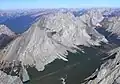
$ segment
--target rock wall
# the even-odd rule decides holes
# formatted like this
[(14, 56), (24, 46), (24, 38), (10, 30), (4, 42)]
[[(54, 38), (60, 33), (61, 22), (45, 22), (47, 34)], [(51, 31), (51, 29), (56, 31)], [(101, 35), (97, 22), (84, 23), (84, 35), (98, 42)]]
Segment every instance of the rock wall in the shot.
[[(113, 50), (108, 52), (109, 56), (108, 58), (107, 56), (106, 62), (101, 65), (100, 69), (97, 69), (95, 73), (91, 74), (93, 75), (86, 79), (86, 82), (82, 83), (84, 84), (120, 84), (120, 48), (118, 45), (118, 48), (113, 49)], [(110, 11), (108, 16), (107, 14), (107, 17), (103, 20), (101, 24), (103, 25), (103, 29), (104, 27), (106, 31), (111, 32), (111, 35), (110, 33), (109, 37), (114, 34), (115, 35), (119, 36), (118, 37), (117, 39), (119, 39), (120, 33), (120, 26), (119, 28), (120, 21), (120, 17), (119, 13), (120, 14), (119, 10), (116, 12), (115, 10), (111, 12)]]
[(95, 70), (97, 71), (91, 76), (87, 79), (85, 80), (87, 80), (86, 83), (82, 83), (85, 84), (120, 84), (120, 48), (117, 48), (109, 52), (111, 58), (111, 56), (115, 56), (114, 57), (113, 59), (109, 59), (108, 61), (101, 65), (100, 69), (99, 70)]
[(19, 80), (21, 79), (16, 76), (12, 76), (8, 75), (5, 73), (1, 71), (0, 72), (0, 84), (23, 84), (21, 80)]

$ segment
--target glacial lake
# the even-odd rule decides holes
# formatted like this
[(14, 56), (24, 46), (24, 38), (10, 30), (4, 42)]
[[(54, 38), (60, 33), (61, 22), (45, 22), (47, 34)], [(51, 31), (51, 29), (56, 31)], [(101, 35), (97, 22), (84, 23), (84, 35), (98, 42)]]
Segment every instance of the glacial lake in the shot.
[(85, 53), (83, 53), (79, 51), (79, 52), (74, 54), (69, 52), (69, 55), (67, 56), (69, 61), (67, 62), (66, 62), (62, 60), (58, 60), (58, 59), (51, 63), (46, 66), (44, 71), (40, 72), (39, 72), (34, 68), (29, 68), (28, 71), (29, 75), (31, 80), (28, 82), (23, 84), (62, 84), (62, 82), (61, 78), (64, 78), (66, 83), (67, 84), (81, 84), (82, 81), (89, 76), (100, 66), (102, 62), (101, 59), (104, 55), (102, 53), (100, 56), (100, 52), (98, 48), (86, 48), (88, 47), (84, 48), (85, 49)]

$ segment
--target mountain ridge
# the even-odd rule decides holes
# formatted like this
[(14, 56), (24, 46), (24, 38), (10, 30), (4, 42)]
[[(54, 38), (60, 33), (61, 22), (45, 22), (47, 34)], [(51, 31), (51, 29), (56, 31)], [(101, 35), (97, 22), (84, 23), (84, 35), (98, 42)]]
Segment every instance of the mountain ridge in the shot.
[[(95, 29), (104, 27), (105, 30), (109, 32), (111, 32), (118, 35), (119, 38), (119, 31), (115, 31), (116, 29), (118, 30), (119, 29), (118, 24), (119, 26), (119, 19), (115, 17), (114, 16), (113, 11), (111, 14), (113, 14), (113, 16), (111, 15), (108, 19), (109, 14), (104, 17), (104, 11), (108, 11), (110, 14), (111, 9), (91, 9), (82, 15), (75, 16), (74, 14), (68, 11), (58, 11), (57, 9), (57, 12), (53, 10), (52, 12), (43, 13), (41, 17), (33, 24), (31, 26), (28, 30), (23, 33), (16, 38), (0, 52), (1, 63), (2, 62), (6, 64), (7, 61), (11, 63), (18, 62), (18, 65), (20, 61), (21, 68), (19, 69), (22, 70), (21, 75), (22, 77), (23, 75), (23, 82), (30, 80), (27, 72), (26, 69), (27, 66), (35, 67), (38, 71), (42, 71), (44, 70), (46, 65), (52, 62), (56, 59), (61, 59), (65, 61), (69, 61), (68, 60), (66, 56), (68, 55), (68, 51), (74, 53), (78, 52), (77, 51), (77, 49), (84, 52), (79, 46), (88, 46), (86, 47), (95, 46), (101, 46), (101, 43), (109, 43), (105, 36), (99, 33), (99, 32)], [(111, 24), (110, 22), (111, 20), (113, 25), (112, 28), (114, 29), (111, 29)], [(107, 18), (106, 20), (103, 19)]]

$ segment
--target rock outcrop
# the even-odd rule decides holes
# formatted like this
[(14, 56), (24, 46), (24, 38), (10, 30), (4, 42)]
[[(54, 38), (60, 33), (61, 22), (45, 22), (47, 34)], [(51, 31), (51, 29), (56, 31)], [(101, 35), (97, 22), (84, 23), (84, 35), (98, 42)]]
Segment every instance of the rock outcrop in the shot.
[(23, 84), (21, 80), (19, 80), (21, 79), (16, 76), (12, 76), (8, 75), (5, 73), (1, 71), (0, 72), (0, 84)]
[[(112, 50), (109, 52), (108, 53), (109, 57), (106, 58), (106, 62), (101, 65), (100, 69), (97, 69), (93, 75), (86, 79), (86, 82), (82, 84), (120, 84), (120, 47), (119, 47), (117, 48), (116, 48)], [(109, 16), (108, 14), (106, 18), (105, 16), (105, 18), (102, 22), (102, 24), (101, 22), (103, 29), (104, 27), (106, 31), (111, 32), (111, 34), (109, 36), (113, 34), (117, 35), (119, 38), (120, 34), (120, 24), (119, 26), (120, 22), (120, 16), (117, 14), (120, 14), (120, 12), (115, 13), (117, 12), (115, 10), (111, 12), (109, 12)]]
[(111, 57), (114, 59), (109, 59), (108, 61), (101, 65), (100, 69), (98, 70), (96, 70), (96, 72), (86, 80), (89, 81), (83, 84), (120, 84), (120, 48), (117, 48), (109, 52), (110, 56)]
[[(0, 25), (0, 48), (3, 48), (17, 35), (9, 29), (9, 28), (4, 25)], [(7, 75), (7, 74), (1, 71), (0, 72), (0, 84), (22, 84), (22, 83), (21, 79), (16, 76)], [(1, 63), (0, 64), (0, 68), (1, 66), (0, 70), (3, 69)], [(6, 72), (6, 71), (5, 70), (5, 72)]]
[(3, 34), (7, 35), (11, 37), (15, 36), (15, 33), (10, 30), (9, 28), (4, 25), (0, 25), (0, 35)]
[(0, 25), (0, 48), (4, 47), (5, 46), (16, 36), (14, 32), (12, 32), (9, 28), (4, 25)]
[(111, 36), (113, 34), (117, 34), (119, 37), (120, 33), (119, 27), (120, 25), (120, 17), (116, 16), (115, 17), (111, 17), (107, 18), (102, 22), (104, 26), (102, 27), (106, 28), (106, 31), (111, 32)]

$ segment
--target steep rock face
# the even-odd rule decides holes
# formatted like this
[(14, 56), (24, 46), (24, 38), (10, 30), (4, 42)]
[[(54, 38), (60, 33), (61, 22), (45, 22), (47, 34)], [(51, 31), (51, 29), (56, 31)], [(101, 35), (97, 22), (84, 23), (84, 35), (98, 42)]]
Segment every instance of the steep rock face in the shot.
[(1, 71), (0, 72), (0, 84), (23, 84), (21, 80), (19, 80), (21, 79), (15, 76), (12, 76), (8, 75)]
[[(0, 48), (1, 48), (5, 46), (15, 37), (15, 33), (13, 32), (8, 28), (4, 25), (0, 25)], [(5, 73), (1, 71), (0, 72), (0, 84), (22, 84), (22, 83), (20, 79), (21, 78), (15, 77), (11, 77), (13, 76), (8, 75)], [(1, 68), (1, 63), (0, 66)]]
[(9, 28), (4, 25), (0, 25), (0, 48), (4, 47), (5, 46), (16, 36), (14, 32), (12, 32)]
[[(27, 31), (19, 37), (12, 42), (8, 47), (3, 50), (4, 52), (1, 56), (2, 60), (6, 60), (10, 61), (17, 60), (21, 61), (23, 64), (24, 65), (35, 65), (36, 68), (40, 71), (44, 70), (44, 66), (56, 59), (62, 59), (66, 61), (67, 61), (66, 57), (67, 53), (68, 55), (67, 50), (71, 52), (75, 52), (77, 51), (73, 48), (77, 48), (78, 49), (77, 45), (83, 45), (87, 46), (94, 45), (101, 45), (98, 43), (102, 42), (100, 41), (107, 42), (107, 40), (93, 28), (91, 28), (85, 24), (81, 20), (80, 18), (86, 18), (84, 17), (86, 16), (82, 16), (79, 18), (75, 18), (71, 13), (63, 14), (65, 13), (54, 13), (56, 14), (51, 14), (43, 16), (39, 21), (32, 25), (32, 27)], [(94, 36), (94, 38), (91, 37)]]
[[(30, 27), (27, 31), (17, 38), (12, 42), (5, 48), (0, 53), (0, 59), (2, 63), (3, 59), (5, 61), (12, 62), (17, 61), (21, 62), (22, 66), (22, 70), (23, 81), (25, 81), (29, 80), (29, 77), (26, 70), (24, 66), (31, 65), (29, 66), (34, 66), (37, 70), (42, 71), (44, 70), (45, 66), (46, 65), (50, 63), (56, 59), (61, 59), (65, 61), (68, 61), (66, 57), (68, 53), (67, 51), (74, 52), (72, 53), (76, 52), (76, 49), (81, 49), (76, 46), (81, 45), (88, 46), (95, 45), (99, 46), (101, 41), (106, 43), (108, 42), (105, 38), (104, 36), (97, 32), (95, 28), (98, 27), (102, 27), (113, 34), (117, 34), (118, 35), (120, 34), (119, 27), (119, 17), (113, 16), (108, 18), (109, 15), (105, 15), (108, 17), (104, 17), (105, 11), (112, 12), (110, 9), (90, 9), (84, 14), (78, 17), (69, 12), (65, 13), (61, 12), (43, 15), (37, 22)], [(90, 82), (89, 80), (88, 84), (119, 84), (119, 79), (120, 81), (119, 74), (119, 50), (120, 48), (118, 48), (110, 52), (112, 53), (109, 57), (113, 56), (111, 55), (117, 52), (117, 54), (115, 57), (115, 59), (111, 59), (107, 62), (101, 66), (100, 71), (95, 71), (98, 73), (90, 77)], [(5, 30), (3, 34), (7, 34), (9, 35), (7, 36), (12, 36), (12, 34), (9, 34)], [(95, 79), (93, 78), (96, 77)]]
[(23, 82), (25, 79), (25, 81), (29, 80), (28, 74), (24, 68), (24, 64), (25, 66), (28, 65), (33, 66), (39, 71), (43, 71), (46, 65), (50, 63), (56, 59), (61, 59), (65, 61), (69, 61), (66, 59), (66, 55), (68, 55), (68, 52), (66, 51), (74, 52), (72, 53), (76, 52), (76, 49), (81, 49), (76, 46), (81, 45), (87, 46), (94, 45), (100, 46), (100, 42), (104, 42), (107, 43), (107, 41), (104, 36), (98, 33), (95, 29), (95, 25), (93, 25), (90, 23), (91, 19), (89, 15), (85, 15), (78, 17), (76, 17), (72, 14), (68, 12), (69, 13), (65, 13), (59, 12), (58, 13), (54, 13), (42, 16), (39, 21), (38, 21), (29, 28), (28, 31), (27, 31), (17, 38), (9, 45), (1, 51), (0, 57), (1, 63), (4, 59), (4, 62), (7, 61), (11, 63), (14, 61), (18, 61), (21, 62), (23, 70), (22, 72), (23, 78)]
[(103, 11), (101, 11), (102, 17), (104, 17), (104, 19), (99, 23), (103, 26), (101, 27), (112, 34), (110, 35), (114, 34), (117, 34), (119, 37), (120, 33), (119, 27), (120, 19), (120, 10), (118, 9), (106, 9)]
[(119, 27), (120, 25), (120, 17), (118, 16), (113, 17), (107, 18), (103, 21), (104, 25), (103, 23), (104, 26), (102, 27), (106, 28), (107, 31), (112, 33), (113, 34), (117, 34), (119, 37), (120, 33)]
[[(117, 48), (111, 51), (110, 52), (110, 56), (114, 56), (114, 59), (110, 59), (102, 65), (99, 71), (97, 71), (97, 73), (92, 75), (92, 76), (88, 78), (89, 80), (90, 81), (85, 84), (120, 84), (120, 48)], [(91, 79), (94, 78), (94, 77), (96, 76), (96, 78), (95, 79)]]
[[(93, 75), (86, 79), (87, 81), (87, 82), (83, 84), (120, 84), (120, 47), (117, 48), (112, 50), (113, 51), (108, 52), (109, 56), (104, 64), (102, 64), (99, 70), (97, 69), (95, 73)], [(110, 37), (110, 35), (114, 34), (118, 36), (119, 38), (120, 34), (120, 24), (119, 26), (120, 22), (120, 18), (119, 14), (120, 14), (118, 11), (117, 14), (115, 10), (111, 12), (109, 12), (109, 16), (106, 17), (101, 24), (102, 24), (103, 28), (105, 28), (106, 32), (107, 31), (112, 33), (108, 36)]]
[(13, 32), (8, 28), (4, 25), (0, 25), (0, 35), (3, 34), (5, 34), (12, 37), (13, 36), (15, 36), (15, 33)]

